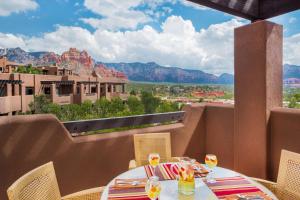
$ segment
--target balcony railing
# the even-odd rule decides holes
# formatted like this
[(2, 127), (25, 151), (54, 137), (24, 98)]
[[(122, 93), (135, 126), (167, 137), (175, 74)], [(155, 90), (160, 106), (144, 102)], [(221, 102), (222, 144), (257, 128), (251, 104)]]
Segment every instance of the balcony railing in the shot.
[(79, 133), (91, 131), (102, 130), (117, 128), (137, 126), (143, 125), (156, 124), (168, 123), (175, 122), (181, 122), (183, 119), (185, 112), (186, 111), (180, 111), (176, 112), (172, 112), (152, 114), (140, 115), (131, 116), (123, 117), (105, 118), (101, 119), (89, 120), (71, 121), (63, 123), (67, 130), (71, 133)]

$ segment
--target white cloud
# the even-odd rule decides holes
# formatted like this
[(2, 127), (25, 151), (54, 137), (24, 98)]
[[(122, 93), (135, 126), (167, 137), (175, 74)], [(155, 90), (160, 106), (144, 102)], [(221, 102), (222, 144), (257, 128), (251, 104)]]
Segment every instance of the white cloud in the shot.
[(38, 5), (35, 0), (1, 0), (0, 3), (0, 16), (8, 16), (13, 13), (25, 12), (26, 11), (31, 10), (35, 10), (38, 6)]
[(133, 30), (134, 29), (140, 24), (147, 23), (150, 19), (141, 12), (137, 11), (133, 11), (127, 12), (128, 11), (120, 13), (117, 15), (112, 15), (108, 17), (102, 19), (96, 18), (83, 18), (80, 20), (90, 25), (96, 29), (113, 30), (125, 29), (129, 29)]
[[(135, 30), (138, 26), (154, 20), (159, 20), (160, 18), (170, 14), (172, 11), (172, 9), (165, 5), (173, 5), (179, 3), (189, 7), (196, 9), (204, 10), (209, 8), (207, 8), (199, 5), (185, 0), (128, 0), (124, 1), (116, 0), (84, 0), (84, 6), (99, 16), (91, 18), (81, 18), (80, 20), (96, 29), (106, 29), (114, 31), (118, 30), (123, 29)], [(145, 8), (143, 11), (135, 8), (141, 6)], [(160, 7), (162, 9), (156, 9)]]
[(284, 63), (291, 64), (300, 65), (300, 33), (296, 34), (286, 38), (284, 38)]
[(128, 0), (124, 1), (116, 0), (84, 0), (84, 6), (96, 14), (101, 15), (97, 18), (82, 18), (81, 20), (86, 23), (97, 29), (118, 30), (122, 28), (127, 29), (135, 29), (139, 24), (143, 24), (151, 20), (145, 13), (141, 12), (143, 11), (134, 10), (134, 8), (141, 4), (143, 0)]
[(298, 19), (294, 17), (290, 17), (292, 18), (289, 18), (288, 22), (291, 24), (295, 23), (297, 20)]
[(8, 34), (0, 33), (0, 48), (4, 48), (17, 47), (26, 48), (26, 46), (25, 42), (21, 36), (17, 36), (12, 34)]
[[(153, 61), (166, 66), (177, 66), (185, 68), (191, 68), (204, 70), (211, 73), (220, 74), (226, 72), (233, 73), (233, 29), (238, 26), (241, 26), (243, 23), (235, 19), (222, 23), (209, 26), (207, 29), (196, 30), (190, 20), (185, 20), (181, 17), (177, 16), (170, 16), (162, 25), (162, 31), (160, 32), (147, 25), (141, 30), (129, 31), (122, 32), (118, 31), (111, 31), (98, 29), (93, 33), (85, 29), (78, 27), (73, 27), (59, 26), (55, 32), (47, 33), (40, 37), (25, 38), (20, 36), (15, 38), (11, 36), (6, 39), (8, 47), (21, 46), (27, 50), (38, 51), (45, 50), (60, 53), (71, 47), (75, 47), (86, 50), (97, 60), (105, 62), (149, 62)], [(12, 44), (16, 41), (16, 45)]]

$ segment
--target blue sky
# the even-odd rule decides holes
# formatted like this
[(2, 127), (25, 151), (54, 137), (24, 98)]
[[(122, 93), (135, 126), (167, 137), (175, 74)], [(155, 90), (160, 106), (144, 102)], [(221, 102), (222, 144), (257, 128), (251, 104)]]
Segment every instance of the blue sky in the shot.
[[(153, 61), (166, 66), (176, 66), (186, 68), (198, 69), (217, 74), (233, 72), (233, 29), (250, 22), (224, 13), (195, 5), (184, 0), (129, 0), (125, 1), (115, 0), (12, 0), (0, 2), (0, 48), (19, 47), (29, 51), (52, 51), (60, 53), (73, 46), (83, 50), (87, 50), (96, 60), (107, 62), (149, 62)], [(285, 54), (285, 63), (300, 64), (300, 58), (297, 54), (300, 50), (300, 12), (296, 11), (270, 20), (284, 25), (285, 44), (284, 48)]]
[[(0, 31), (4, 33), (22, 34), (30, 36), (37, 36), (41, 35), (45, 32), (55, 31), (56, 25), (71, 26), (80, 26), (94, 32), (95, 29), (87, 24), (78, 19), (82, 18), (97, 17), (101, 18), (102, 16), (94, 13), (84, 6), (84, 1), (60, 0), (53, 0), (49, 1), (39, 0), (35, 2), (39, 5), (36, 9), (27, 11), (28, 12), (13, 13), (8, 16), (0, 17), (0, 25), (1, 23)], [(165, 15), (154, 21), (142, 24), (136, 28), (141, 28), (146, 24), (150, 25), (156, 29), (161, 30), (160, 25), (168, 16), (175, 15), (181, 16), (185, 19), (191, 20), (193, 23), (196, 29), (207, 28), (210, 24), (220, 23), (231, 19), (232, 17), (221, 12), (209, 10), (198, 10), (184, 5), (178, 2), (174, 3), (170, 2), (166, 2), (157, 7), (156, 11), (164, 12), (163, 7), (168, 7), (172, 9), (172, 12)], [(142, 4), (135, 9), (144, 11), (149, 8)]]

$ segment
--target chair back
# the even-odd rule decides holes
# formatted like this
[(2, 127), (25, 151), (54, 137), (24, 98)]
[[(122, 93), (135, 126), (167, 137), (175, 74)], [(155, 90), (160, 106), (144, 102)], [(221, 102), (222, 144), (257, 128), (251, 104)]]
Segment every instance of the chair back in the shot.
[(299, 154), (285, 150), (282, 150), (277, 181), (277, 184), (279, 191), (278, 191), (281, 198), (281, 199), (298, 200), (300, 199), (300, 154)]
[(148, 133), (146, 134), (135, 134), (134, 137), (134, 141), (135, 157), (137, 164), (137, 166), (147, 165), (149, 163), (148, 160), (148, 155), (151, 153), (159, 153), (161, 162), (166, 162), (171, 160), (171, 146), (170, 133)]
[(54, 163), (50, 162), (37, 168), (27, 173), (20, 178), (16, 181), (8, 188), (7, 192), (9, 200), (60, 200), (61, 197), (56, 177), (53, 164)]

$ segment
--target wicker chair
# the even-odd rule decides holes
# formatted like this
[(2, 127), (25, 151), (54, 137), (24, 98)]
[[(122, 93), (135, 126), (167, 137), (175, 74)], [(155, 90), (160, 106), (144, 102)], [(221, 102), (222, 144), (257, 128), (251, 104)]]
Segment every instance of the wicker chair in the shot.
[(101, 196), (103, 189), (102, 187), (81, 191), (64, 197), (61, 197), (54, 169), (53, 162), (50, 162), (37, 168), (27, 173), (20, 178), (8, 188), (7, 192), (9, 200), (62, 200), (60, 199), (67, 200), (99, 200)]
[(300, 200), (300, 154), (294, 153), (286, 150), (282, 150), (281, 155), (279, 170), (277, 179), (277, 183), (264, 180), (260, 179), (253, 179), (256, 181), (267, 187), (269, 189), (280, 199), (285, 200)]
[(135, 160), (131, 160), (129, 163), (129, 169), (131, 169), (148, 164), (148, 155), (151, 153), (159, 153), (161, 162), (174, 162), (178, 161), (178, 157), (171, 157), (171, 144), (170, 133), (148, 133), (146, 134), (135, 134), (134, 137)]

